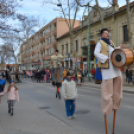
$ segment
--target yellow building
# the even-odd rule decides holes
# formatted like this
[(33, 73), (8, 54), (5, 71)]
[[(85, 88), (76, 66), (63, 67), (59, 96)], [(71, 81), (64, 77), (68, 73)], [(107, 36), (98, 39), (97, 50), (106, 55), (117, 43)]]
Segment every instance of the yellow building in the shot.
[[(77, 64), (78, 69), (83, 69), (83, 70), (87, 69), (87, 65), (88, 45), (88, 19), (86, 15), (85, 18), (81, 26), (74, 29), (74, 34), (78, 34), (76, 38), (75, 37), (73, 43), (76, 54), (76, 57), (73, 57), (72, 55), (70, 43), (70, 36), (69, 32), (57, 38), (57, 46), (61, 54), (63, 54), (64, 58), (64, 67), (69, 68), (73, 68), (73, 70)], [(103, 14), (105, 27), (106, 28), (109, 30), (110, 39), (114, 42), (116, 46), (121, 46), (119, 45), (125, 44), (125, 47), (129, 47), (128, 37), (127, 28), (127, 22), (126, 9), (126, 5), (121, 7), (118, 6), (118, 1), (116, 0), (113, 1), (113, 6), (109, 8), (102, 8), (101, 10)], [(90, 48), (91, 56), (90, 68), (92, 68), (94, 65), (94, 49), (96, 44), (101, 38), (100, 33), (101, 27), (101, 23), (99, 13), (94, 9), (92, 9), (90, 13), (90, 44), (91, 44)], [(134, 15), (132, 15), (132, 21), (131, 21), (133, 33), (134, 33), (134, 19)], [(131, 2), (130, 5), (130, 9), (134, 8), (134, 2)], [(133, 35), (133, 43), (134, 41), (134, 34)], [(70, 58), (67, 57), (69, 57), (68, 53), (70, 54)]]

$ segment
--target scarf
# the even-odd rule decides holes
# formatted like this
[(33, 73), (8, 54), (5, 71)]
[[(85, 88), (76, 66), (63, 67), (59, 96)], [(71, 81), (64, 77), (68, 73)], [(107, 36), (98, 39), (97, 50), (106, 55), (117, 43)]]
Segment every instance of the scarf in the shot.
[(105, 38), (101, 38), (101, 40), (102, 40), (112, 47), (114, 48), (114, 46), (110, 41), (110, 40)]

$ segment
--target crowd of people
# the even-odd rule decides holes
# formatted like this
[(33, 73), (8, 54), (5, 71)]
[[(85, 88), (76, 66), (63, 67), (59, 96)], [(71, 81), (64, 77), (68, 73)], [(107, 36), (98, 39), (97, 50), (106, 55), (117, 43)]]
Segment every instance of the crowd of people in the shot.
[(39, 82), (43, 82), (50, 83), (51, 77), (51, 70), (43, 69), (39, 70), (35, 70), (29, 71), (23, 70), (24, 74), (24, 78), (29, 77), (31, 77), (31, 79), (35, 78), (37, 81), (37, 82), (41, 83)]

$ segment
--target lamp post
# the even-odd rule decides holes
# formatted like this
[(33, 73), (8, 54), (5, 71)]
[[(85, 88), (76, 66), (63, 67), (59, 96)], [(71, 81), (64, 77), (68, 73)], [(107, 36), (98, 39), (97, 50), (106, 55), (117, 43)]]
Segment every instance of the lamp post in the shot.
[(90, 50), (90, 13), (89, 6), (90, 6), (88, 2), (88, 81), (90, 81), (91, 80), (90, 75), (90, 55), (91, 57)]
[(70, 67), (70, 53), (68, 53), (68, 70)]
[(38, 71), (39, 69), (39, 65), (40, 59), (38, 59)]

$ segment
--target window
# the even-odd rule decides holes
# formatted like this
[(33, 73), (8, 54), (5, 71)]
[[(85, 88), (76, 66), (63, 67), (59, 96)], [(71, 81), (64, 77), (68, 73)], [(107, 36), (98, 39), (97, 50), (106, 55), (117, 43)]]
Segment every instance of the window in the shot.
[(98, 40), (101, 40), (101, 36), (102, 35), (98, 34)]
[(111, 40), (111, 31), (107, 32), (109, 33), (109, 37)]
[(66, 44), (66, 54), (68, 54), (68, 44)]
[(51, 53), (51, 47), (49, 50), (49, 56)]
[(96, 17), (97, 16), (97, 12), (95, 11), (94, 13), (94, 17)]
[(64, 55), (64, 45), (62, 45), (62, 55)]
[(94, 37), (92, 36), (90, 36), (90, 40), (94, 40)]
[(43, 32), (43, 38), (45, 35), (45, 29)]
[(88, 39), (84, 38), (84, 46), (87, 46), (87, 40)]
[(76, 51), (78, 51), (78, 40), (76, 40)]
[(128, 41), (128, 36), (127, 25), (125, 25), (124, 27), (123, 25), (123, 30), (124, 42)]
[(52, 43), (51, 42), (51, 38), (48, 38), (48, 44)]

